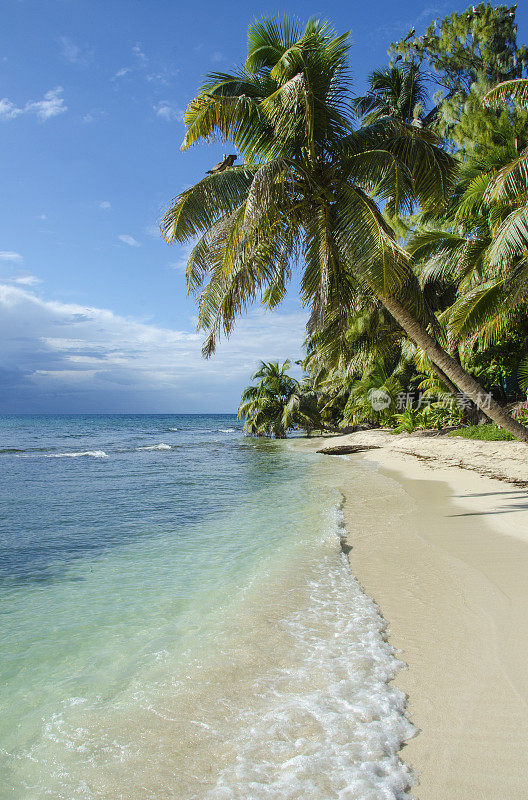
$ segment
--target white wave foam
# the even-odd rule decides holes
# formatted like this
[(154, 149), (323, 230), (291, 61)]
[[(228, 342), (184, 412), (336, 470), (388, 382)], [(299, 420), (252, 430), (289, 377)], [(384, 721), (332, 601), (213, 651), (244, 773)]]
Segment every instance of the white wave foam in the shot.
[(50, 780), (62, 789), (47, 795), (72, 800), (101, 797), (113, 800), (124, 797), (177, 795), (180, 800), (331, 800), (402, 800), (414, 779), (398, 756), (403, 743), (416, 732), (405, 716), (405, 694), (389, 683), (402, 666), (384, 636), (385, 625), (374, 602), (363, 593), (344, 556), (337, 551), (336, 536), (345, 537), (342, 512), (336, 508), (316, 544), (307, 555), (300, 545), (290, 552), (300, 557), (281, 559), (278, 573), (273, 567), (229, 609), (233, 625), (224, 619), (221, 632), (213, 630), (215, 646), (179, 667), (170, 647), (156, 651), (154, 672), (140, 675), (121, 693), (118, 705), (80, 704), (55, 716), (45, 724), (43, 744), (30, 752), (34, 763), (51, 771)]
[(170, 427), (169, 426), (168, 431), (174, 432), (179, 431), (179, 428), (175, 427)]
[(170, 450), (172, 449), (170, 445), (163, 443), (158, 443), (160, 444), (145, 446), (141, 446), (136, 448), (136, 450)]
[(220, 432), (227, 433), (236, 432), (236, 429), (234, 428), (229, 428), (225, 429), (221, 428), (217, 431)]
[[(412, 773), (399, 757), (401, 746), (417, 732), (405, 715), (406, 700), (404, 693), (389, 683), (403, 666), (384, 637), (385, 624), (374, 602), (364, 594), (344, 555), (337, 566), (332, 555), (325, 557), (310, 584), (310, 603), (280, 622), (292, 641), (291, 666), (274, 669), (255, 681), (252, 690), (259, 702), (240, 712), (234, 726), (239, 731), (229, 744), (237, 757), (221, 769), (216, 784), (203, 796), (208, 800), (265, 800), (269, 798), (316, 800), (333, 797), (343, 800), (397, 800), (414, 784)], [(331, 530), (342, 538), (344, 534), (342, 514), (338, 508)]]
[(49, 454), (45, 457), (54, 458), (67, 458), (84, 457), (103, 458), (107, 458), (108, 456), (106, 452), (102, 450), (96, 450), (94, 451), (72, 452), (53, 454)]

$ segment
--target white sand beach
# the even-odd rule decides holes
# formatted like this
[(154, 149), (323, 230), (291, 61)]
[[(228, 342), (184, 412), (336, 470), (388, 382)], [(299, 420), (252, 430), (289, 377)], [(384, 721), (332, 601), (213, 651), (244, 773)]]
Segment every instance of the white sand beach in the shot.
[[(372, 431), (300, 441), (297, 446), (313, 449), (341, 445), (375, 446), (381, 448), (350, 455), (350, 483), (338, 486), (349, 499), (353, 490), (354, 460), (362, 459), (385, 478), (383, 493), (372, 498), (369, 506), (358, 512), (357, 502), (344, 505), (352, 570), (368, 594), (376, 600), (388, 625), (388, 638), (408, 666), (395, 680), (409, 696), (409, 717), (421, 732), (404, 747), (402, 759), (413, 768), (419, 783), (410, 794), (419, 800), (489, 800), (493, 798), (528, 798), (528, 506), (528, 490), (518, 482), (528, 480), (528, 448), (515, 442), (486, 442), (408, 435), (394, 436), (383, 431)], [(372, 513), (377, 516), (376, 530), (372, 533)]]

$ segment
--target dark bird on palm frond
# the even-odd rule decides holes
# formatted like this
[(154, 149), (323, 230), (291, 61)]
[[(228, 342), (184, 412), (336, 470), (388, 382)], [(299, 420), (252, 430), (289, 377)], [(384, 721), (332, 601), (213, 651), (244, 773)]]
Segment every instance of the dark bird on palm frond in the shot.
[(414, 36), (416, 32), (414, 25), (408, 33), (404, 40), (404, 42), (406, 42)]
[(401, 55), (402, 54), (398, 55), (395, 59), (394, 63), (398, 63), (401, 59), (402, 61), (403, 56)]
[(206, 174), (215, 174), (223, 171), (233, 166), (234, 162), (237, 158), (236, 154), (224, 155), (223, 156), (223, 160), (217, 164), (210, 170), (207, 171)]

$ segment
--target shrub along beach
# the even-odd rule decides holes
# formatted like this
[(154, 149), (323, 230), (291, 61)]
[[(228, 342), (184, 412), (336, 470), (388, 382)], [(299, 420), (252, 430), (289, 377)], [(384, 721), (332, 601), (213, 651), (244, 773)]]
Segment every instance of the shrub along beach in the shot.
[[(344, 497), (347, 532), (342, 541), (358, 578), (385, 614), (390, 642), (400, 648), (409, 668), (398, 680), (409, 694), (410, 717), (421, 731), (403, 754), (419, 781), (415, 793), (422, 800), (528, 797), (526, 692), (526, 576), (528, 568), (526, 485), (528, 470), (526, 394), (528, 390), (528, 48), (518, 42), (514, 7), (482, 3), (432, 22), (420, 36), (414, 28), (388, 47), (388, 61), (370, 75), (366, 94), (354, 95), (349, 70), (349, 38), (324, 22), (267, 18), (249, 26), (247, 61), (231, 73), (210, 73), (186, 111), (184, 148), (215, 138), (232, 143), (238, 157), (228, 156), (195, 185), (177, 196), (161, 221), (167, 242), (194, 243), (186, 272), (189, 291), (197, 296), (205, 356), (212, 356), (222, 333), (228, 337), (237, 319), (254, 300), (273, 310), (283, 301), (292, 272), (299, 271), (302, 302), (310, 309), (301, 379), (293, 378), (289, 363), (263, 362), (243, 395), (238, 415), (249, 435), (282, 439), (291, 431), (332, 435), (323, 445), (341, 454), (370, 449), (335, 475)], [(361, 507), (355, 465), (376, 470), (376, 490)], [(290, 445), (303, 453), (324, 447), (319, 438)], [(388, 797), (404, 797), (403, 786)]]

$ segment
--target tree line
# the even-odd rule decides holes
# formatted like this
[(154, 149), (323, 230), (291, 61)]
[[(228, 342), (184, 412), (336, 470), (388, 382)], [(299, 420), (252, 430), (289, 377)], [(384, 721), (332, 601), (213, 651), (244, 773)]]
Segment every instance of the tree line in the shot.
[[(200, 330), (205, 331), (204, 356), (212, 356), (221, 333), (228, 336), (238, 318), (253, 301), (275, 309), (284, 298), (293, 270), (301, 271), (301, 300), (309, 309), (303, 379), (284, 396), (287, 367), (268, 364), (271, 382), (278, 381), (281, 423), (247, 424), (254, 434), (279, 435), (294, 425), (311, 428), (367, 422), (411, 427), (418, 423), (438, 427), (485, 416), (517, 438), (528, 442), (528, 428), (509, 413), (508, 401), (525, 399), (528, 386), (528, 257), (528, 49), (517, 44), (515, 7), (485, 3), (432, 22), (421, 36), (413, 29), (388, 48), (388, 63), (371, 73), (363, 96), (352, 94), (349, 35), (336, 33), (329, 23), (311, 19), (304, 27), (294, 20), (267, 18), (249, 26), (247, 61), (231, 73), (210, 73), (186, 110), (184, 148), (215, 138), (234, 143), (241, 164), (215, 170), (176, 197), (161, 220), (166, 241), (194, 243), (186, 273), (188, 290), (197, 297)], [(246, 420), (255, 408), (255, 385), (244, 393), (241, 408)], [(268, 375), (257, 373), (258, 387)]]

